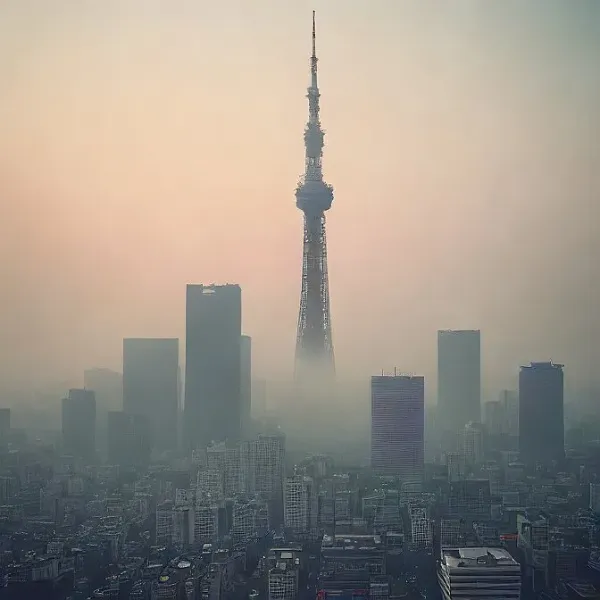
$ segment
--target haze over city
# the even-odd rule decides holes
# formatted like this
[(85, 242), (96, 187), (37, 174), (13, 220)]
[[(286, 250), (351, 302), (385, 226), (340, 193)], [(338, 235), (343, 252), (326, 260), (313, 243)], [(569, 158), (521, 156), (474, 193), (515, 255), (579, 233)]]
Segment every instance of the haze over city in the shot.
[(318, 12), (322, 120), (325, 130), (324, 172), (337, 194), (327, 222), (333, 332), (338, 377), (361, 379), (390, 366), (426, 375), (428, 399), (435, 399), (436, 329), (481, 328), (484, 397), (513, 384), (520, 363), (553, 359), (567, 365), (566, 374), (581, 390), (597, 384), (600, 274), (594, 259), (600, 251), (596, 227), (599, 211), (600, 5), (594, 1), (410, 2), (387, 1), (255, 2), (29, 2), (5, 1), (0, 9), (0, 196), (2, 204), (0, 271), (2, 276), (0, 382), (5, 389), (25, 389), (59, 381), (78, 382), (85, 367), (121, 368), (122, 337), (184, 337), (185, 283), (236, 282), (243, 288), (243, 331), (253, 336), (255, 373), (271, 378), (288, 377), (293, 366), (301, 261), (301, 215), (294, 205), (294, 187), (303, 166), (308, 51), (307, 22), (314, 7)]
[(104, 0), (100, 2), (5, 0), (0, 5), (0, 594), (1, 600), (489, 600), (600, 600), (600, 246), (597, 224), (600, 220), (600, 2), (596, 0), (314, 0)]

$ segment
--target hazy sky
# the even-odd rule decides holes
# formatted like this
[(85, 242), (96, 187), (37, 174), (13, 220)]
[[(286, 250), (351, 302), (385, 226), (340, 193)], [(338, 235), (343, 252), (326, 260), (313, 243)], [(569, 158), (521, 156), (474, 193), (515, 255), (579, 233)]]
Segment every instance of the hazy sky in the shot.
[(0, 379), (6, 383), (80, 377), (83, 367), (120, 367), (123, 336), (183, 336), (186, 282), (239, 282), (243, 288), (244, 330), (254, 338), (256, 371), (278, 374), (291, 370), (299, 296), (302, 218), (294, 203), (294, 187), (302, 170), (311, 9), (317, 9), (319, 72), (326, 143), (324, 162), (326, 177), (335, 187), (336, 199), (327, 219), (334, 340), (339, 372), (366, 376), (386, 366), (424, 374), (433, 386), (437, 328), (482, 328), (486, 390), (509, 385), (521, 361), (552, 359), (565, 362), (582, 383), (599, 372), (600, 294), (598, 223), (600, 219), (600, 3), (596, 0), (314, 0), (161, 0), (3, 0), (0, 6)]

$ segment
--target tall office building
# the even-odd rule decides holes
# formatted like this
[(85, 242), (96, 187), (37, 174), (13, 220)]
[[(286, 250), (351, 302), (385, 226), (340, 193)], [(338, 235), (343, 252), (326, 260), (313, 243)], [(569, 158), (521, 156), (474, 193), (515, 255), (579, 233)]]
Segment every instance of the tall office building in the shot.
[(147, 465), (150, 459), (152, 439), (151, 425), (148, 418), (144, 415), (130, 414), (120, 411), (109, 411), (107, 432), (108, 438), (108, 459), (110, 464), (128, 467), (142, 467)]
[(424, 467), (424, 378), (420, 376), (387, 376), (383, 375), (371, 377), (371, 466), (380, 475), (400, 476), (404, 481), (418, 481), (422, 479)]
[(96, 421), (96, 406), (95, 395), (93, 391), (84, 389), (70, 389), (67, 397), (62, 400), (62, 425), (63, 451), (68, 454), (91, 462), (95, 457)]
[(317, 520), (318, 503), (316, 494), (317, 490), (312, 478), (302, 475), (295, 475), (285, 480), (284, 503), (284, 524), (285, 528), (296, 533), (307, 533), (316, 528)]
[(177, 426), (179, 379), (179, 341), (175, 338), (131, 338), (123, 340), (123, 410), (130, 415), (144, 415), (149, 421), (152, 431), (153, 447), (160, 451), (177, 449)]
[(250, 435), (251, 425), (252, 403), (252, 340), (250, 336), (242, 335), (240, 341), (241, 363), (241, 410), (242, 434), (246, 439)]
[(84, 371), (84, 388), (90, 390), (94, 391), (96, 402), (96, 437), (98, 449), (102, 452), (103, 456), (107, 456), (107, 450), (106, 446), (107, 438), (107, 420), (109, 411), (120, 411), (123, 407), (123, 379), (122, 374), (107, 368), (92, 368)]
[(84, 388), (95, 392), (97, 413), (104, 412), (121, 410), (123, 401), (123, 377), (121, 373), (105, 368), (93, 368), (84, 370)]
[(241, 355), (240, 348), (241, 326), (241, 288), (237, 285), (188, 285), (186, 301), (186, 362), (185, 385), (185, 444), (187, 449), (205, 447), (212, 441), (225, 441), (236, 444), (241, 436)]
[(514, 390), (503, 390), (500, 394), (500, 398), (499, 400), (502, 404), (505, 416), (505, 423), (504, 432), (510, 438), (518, 438), (519, 432), (519, 401), (518, 392)]
[(497, 438), (504, 434), (506, 427), (506, 417), (503, 403), (499, 400), (495, 401), (489, 401), (484, 404), (484, 422), (488, 436), (493, 438)]
[(268, 501), (269, 505), (269, 520), (272, 525), (280, 525), (283, 521), (283, 493), (285, 473), (285, 435), (260, 435), (258, 439), (248, 444), (248, 457), (249, 473), (247, 479), (247, 489)]
[(11, 428), (11, 408), (0, 408), (0, 445), (5, 447), (8, 443), (10, 438)]
[(251, 410), (252, 418), (256, 419), (257, 421), (264, 422), (267, 415), (267, 382), (262, 379), (256, 379), (252, 381)]
[(465, 426), (462, 432), (462, 451), (467, 465), (472, 467), (481, 464), (484, 459), (484, 438), (482, 426), (478, 423), (469, 422)]
[(533, 362), (529, 365), (521, 367), (519, 378), (519, 449), (522, 461), (529, 464), (546, 463), (564, 459), (564, 382), (563, 365), (546, 362)]
[(438, 332), (438, 411), (444, 446), (446, 451), (455, 441), (458, 433), (469, 422), (481, 423), (481, 371), (480, 332), (476, 330), (444, 330)]
[(6, 439), (6, 438), (10, 432), (11, 426), (11, 408), (0, 408), (0, 439)]

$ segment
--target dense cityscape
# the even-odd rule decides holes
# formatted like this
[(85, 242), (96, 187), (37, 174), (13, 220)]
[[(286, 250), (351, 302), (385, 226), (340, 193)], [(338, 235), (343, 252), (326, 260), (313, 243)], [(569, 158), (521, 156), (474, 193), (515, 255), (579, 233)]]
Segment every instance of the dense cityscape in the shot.
[[(320, 119), (315, 15), (313, 11), (308, 120), (304, 132), (305, 169), (296, 189), (296, 205), (303, 215), (301, 290), (293, 381), (282, 383), (259, 378), (253, 368), (253, 345), (242, 324), (243, 289), (237, 284), (189, 283), (185, 292), (185, 338), (123, 338), (122, 372), (92, 366), (82, 374), (84, 387), (64, 390), (58, 432), (11, 426), (11, 408), (0, 408), (0, 598), (47, 600), (529, 600), (600, 600), (600, 428), (596, 422), (568, 420), (564, 378), (569, 366), (531, 356), (529, 365), (514, 365), (519, 389), (498, 390), (493, 400), (482, 395), (482, 330), (446, 329), (437, 331), (437, 403), (426, 404), (425, 377), (395, 368), (371, 376), (370, 394), (361, 399), (370, 408), (368, 442), (339, 439), (324, 449), (307, 432), (329, 426), (323, 406), (341, 406), (348, 391), (336, 376), (328, 271), (325, 215), (334, 201), (333, 187), (322, 178), (324, 135)], [(272, 399), (291, 398), (298, 411), (286, 415)], [(591, 398), (591, 415), (596, 417), (599, 397)]]

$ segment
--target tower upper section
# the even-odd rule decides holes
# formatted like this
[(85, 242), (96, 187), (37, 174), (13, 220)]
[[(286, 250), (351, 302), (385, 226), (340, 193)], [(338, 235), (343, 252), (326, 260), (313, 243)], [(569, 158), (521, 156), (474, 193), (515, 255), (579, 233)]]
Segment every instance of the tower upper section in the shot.
[(311, 80), (307, 95), (309, 106), (309, 117), (304, 131), (305, 154), (305, 170), (296, 190), (296, 204), (305, 214), (317, 216), (330, 208), (333, 200), (333, 190), (332, 186), (324, 182), (322, 171), (322, 159), (324, 143), (324, 135), (319, 116), (320, 108), (319, 103), (320, 95), (318, 86), (317, 69), (315, 14), (313, 10), (312, 37), (312, 53), (310, 61)]

